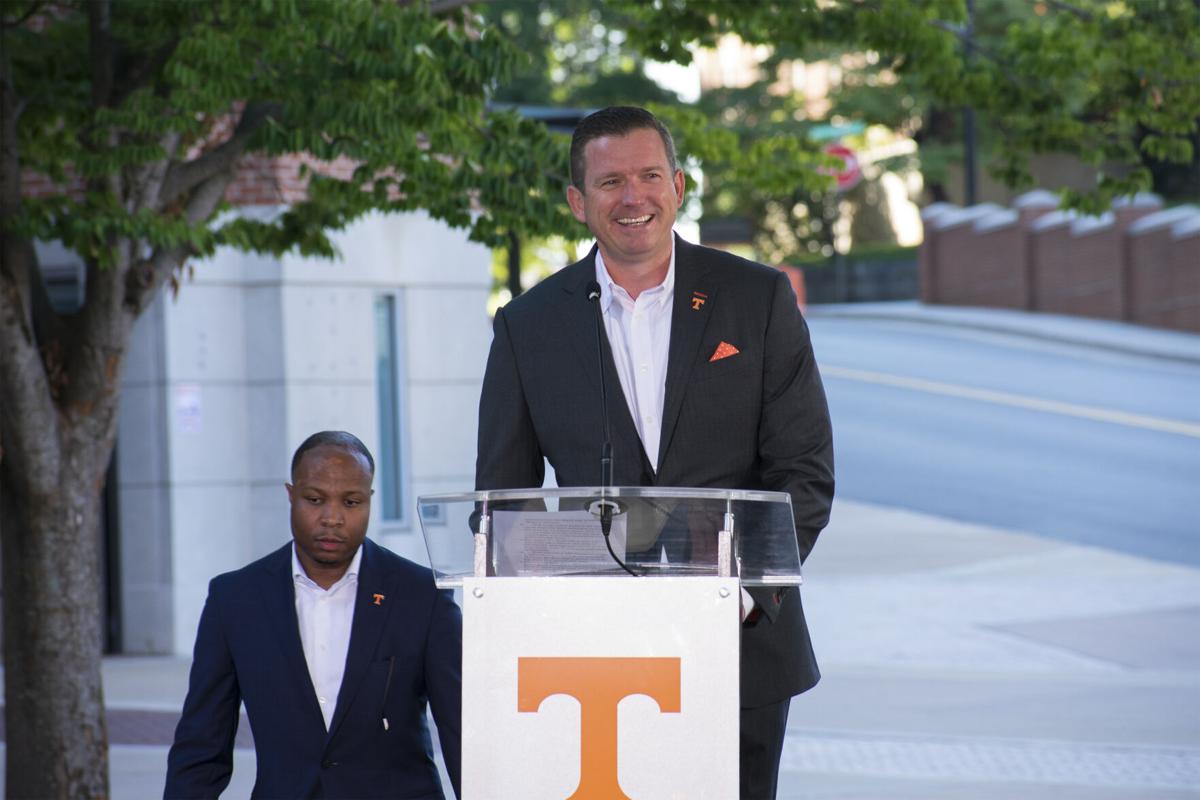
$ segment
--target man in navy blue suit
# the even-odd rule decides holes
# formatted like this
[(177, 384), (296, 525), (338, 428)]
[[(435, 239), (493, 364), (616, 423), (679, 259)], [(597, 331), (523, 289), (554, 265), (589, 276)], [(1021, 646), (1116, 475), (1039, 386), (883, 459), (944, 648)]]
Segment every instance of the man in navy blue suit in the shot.
[(277, 799), (401, 798), (444, 800), (426, 721), (426, 705), (431, 706), (455, 795), (459, 789), (461, 702), (461, 615), (449, 592), (437, 590), (431, 572), (366, 539), (375, 461), (361, 441), (349, 433), (325, 431), (309, 437), (294, 454), (289, 492), (293, 541), (264, 558), (212, 580), (198, 629), (187, 697), (169, 756), (164, 798), (216, 798), (229, 783), (240, 706), (244, 701), (255, 743), (258, 770), (252, 797)]

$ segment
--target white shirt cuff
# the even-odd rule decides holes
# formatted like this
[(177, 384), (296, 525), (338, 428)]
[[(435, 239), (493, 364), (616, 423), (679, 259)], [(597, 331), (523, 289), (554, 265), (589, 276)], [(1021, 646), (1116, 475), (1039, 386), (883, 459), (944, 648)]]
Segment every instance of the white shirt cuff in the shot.
[(741, 612), (741, 618), (743, 622), (755, 607), (755, 601), (745, 588), (740, 588), (742, 601)]

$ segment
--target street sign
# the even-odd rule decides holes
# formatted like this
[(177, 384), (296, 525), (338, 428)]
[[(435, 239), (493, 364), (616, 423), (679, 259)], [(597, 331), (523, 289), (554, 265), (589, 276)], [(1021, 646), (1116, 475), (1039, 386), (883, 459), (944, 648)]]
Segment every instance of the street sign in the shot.
[(836, 180), (836, 187), (839, 192), (845, 192), (856, 186), (862, 178), (861, 168), (858, 159), (853, 150), (839, 143), (830, 143), (823, 148), (824, 153), (841, 159), (843, 163), (842, 169), (826, 168), (819, 170), (824, 174), (833, 175)]

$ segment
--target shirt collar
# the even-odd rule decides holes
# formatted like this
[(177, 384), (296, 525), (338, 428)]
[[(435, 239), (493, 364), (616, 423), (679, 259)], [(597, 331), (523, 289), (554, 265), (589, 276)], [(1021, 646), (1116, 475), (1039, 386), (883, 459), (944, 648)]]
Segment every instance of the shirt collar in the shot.
[[(352, 578), (356, 581), (360, 566), (364, 546), (360, 545), (357, 550), (345, 574), (332, 586), (329, 591)], [(298, 558), (295, 542), (293, 540), (292, 555), (293, 578), (302, 580), (314, 586), (318, 586), (307, 574)]]
[[(599, 248), (597, 248), (595, 258), (596, 280), (601, 287), (600, 306), (602, 312), (607, 313), (613, 300), (613, 293), (615, 288), (620, 288), (612, 278), (608, 271)], [(662, 283), (645, 291), (652, 292), (663, 290), (660, 302), (668, 302), (673, 298), (675, 258), (674, 240), (672, 240), (671, 252), (668, 271)]]

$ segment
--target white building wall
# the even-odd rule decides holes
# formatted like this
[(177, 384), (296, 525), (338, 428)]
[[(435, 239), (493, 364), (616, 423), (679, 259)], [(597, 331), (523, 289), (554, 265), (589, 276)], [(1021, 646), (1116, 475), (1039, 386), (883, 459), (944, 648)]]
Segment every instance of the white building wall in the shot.
[(124, 651), (137, 653), (160, 653), (174, 650), (173, 579), (170, 509), (170, 478), (166, 429), (166, 362), (163, 329), (164, 304), (160, 301), (153, 303), (136, 323), (122, 375), (118, 440), (115, 452), (119, 484), (117, 494), (120, 553), (121, 608)]
[[(153, 370), (150, 356), (139, 356), (136, 369), (128, 368), (119, 452), (121, 459), (124, 638), (128, 652), (190, 652), (210, 578), (268, 553), (290, 539), (285, 483), (294, 447), (317, 429), (345, 429), (359, 436), (378, 458), (381, 451), (376, 384), (375, 299), (383, 292), (396, 296), (401, 367), (399, 400), (406, 520), (385, 523), (377, 490), (370, 535), (397, 552), (418, 561), (427, 561), (414, 509), (418, 494), (472, 489), (478, 397), (490, 338), (486, 301), (490, 286), (490, 251), (422, 214), (368, 217), (334, 238), (342, 257), (335, 261), (288, 256), (277, 260), (226, 250), (198, 264), (176, 298), (163, 297), (139, 325), (137, 348), (161, 353), (161, 369)], [(162, 522), (148, 526), (146, 514), (156, 510)]]

